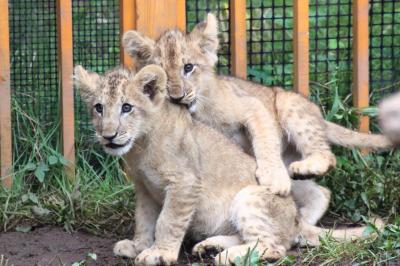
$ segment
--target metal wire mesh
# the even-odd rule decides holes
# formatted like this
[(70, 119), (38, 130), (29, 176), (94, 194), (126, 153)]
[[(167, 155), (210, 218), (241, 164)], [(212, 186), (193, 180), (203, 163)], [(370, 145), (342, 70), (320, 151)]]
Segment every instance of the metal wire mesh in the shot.
[[(105, 0), (101, 1), (89, 0), (72, 0), (73, 16), (74, 61), (74, 65), (80, 64), (86, 68), (96, 72), (103, 72), (119, 64), (120, 39), (119, 34), (119, 0)], [(75, 114), (79, 129), (86, 129), (90, 124), (86, 105), (80, 99), (78, 93), (75, 93)]]
[(187, 27), (188, 31), (192, 30), (195, 25), (200, 22), (204, 20), (205, 16), (208, 12), (213, 12), (217, 17), (219, 21), (220, 39), (220, 45), (218, 62), (217, 66), (220, 73), (225, 74), (230, 74), (230, 42), (229, 33), (230, 29), (229, 24), (229, 0), (186, 0), (187, 23)]
[[(19, 1), (10, 1), (9, 6), (10, 36), (11, 70), (11, 83), (13, 102), (17, 104), (23, 110), (38, 119), (44, 127), (57, 121), (59, 94), (58, 90), (57, 45), (56, 14), (56, 6), (55, 1), (47, 0), (21, 0)], [(15, 114), (13, 118), (15, 123)]]
[(370, 61), (369, 59), (370, 73), (371, 101), (373, 105), (384, 95), (391, 92), (400, 90), (400, 5), (400, 1), (370, 0), (369, 22), (370, 32)]
[(329, 0), (315, 0), (310, 2), (310, 81), (325, 85), (329, 82), (336, 82), (337, 87), (344, 90), (344, 93), (348, 93), (351, 87), (352, 49), (352, 5), (350, 0), (339, 0), (335, 1)]
[(273, 0), (269, 1), (253, 0), (247, 0), (247, 30), (248, 74), (249, 78), (268, 85), (288, 86), (292, 86), (293, 53), (292, 40), (293, 16), (293, 1), (285, 0)]

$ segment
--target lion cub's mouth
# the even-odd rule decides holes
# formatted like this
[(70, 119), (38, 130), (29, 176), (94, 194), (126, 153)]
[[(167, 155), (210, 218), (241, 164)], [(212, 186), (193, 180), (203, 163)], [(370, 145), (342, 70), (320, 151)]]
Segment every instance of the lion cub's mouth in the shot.
[(122, 144), (118, 144), (114, 143), (111, 142), (105, 145), (107, 147), (113, 149), (117, 149), (122, 148), (126, 146), (130, 143), (131, 140), (129, 139), (128, 141)]
[(186, 105), (188, 110), (189, 110), (190, 113), (194, 113), (196, 110), (196, 97), (195, 99), (190, 102), (190, 103)]

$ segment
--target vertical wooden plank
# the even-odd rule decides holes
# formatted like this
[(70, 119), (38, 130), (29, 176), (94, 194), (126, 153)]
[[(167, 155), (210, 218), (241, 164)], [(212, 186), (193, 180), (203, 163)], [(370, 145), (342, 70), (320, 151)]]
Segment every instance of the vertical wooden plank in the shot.
[(231, 53), (231, 69), (232, 75), (245, 79), (247, 76), (247, 51), (246, 28), (246, 0), (230, 0), (230, 31)]
[(137, 19), (136, 22), (137, 30), (152, 38), (156, 38), (166, 30), (173, 28), (178, 28), (184, 31), (185, 29), (185, 15), (181, 13), (183, 9), (184, 11), (185, 1), (183, 0), (136, 0)]
[(12, 185), (12, 177), (11, 173), (12, 169), (12, 148), (11, 125), (11, 103), (10, 80), (10, 61), (9, 38), (9, 27), (8, 4), (8, 0), (0, 1), (0, 177), (4, 186), (10, 188)]
[[(358, 108), (363, 108), (369, 106), (369, 42), (368, 19), (368, 13), (369, 5), (368, 0), (353, 0), (353, 76), (353, 105)], [(360, 115), (360, 119), (359, 130), (363, 132), (369, 132), (369, 117)]]
[(177, 16), (176, 27), (180, 30), (184, 32), (186, 31), (186, 0), (177, 0), (176, 3)]
[(294, 1), (294, 26), (293, 30), (294, 60), (294, 90), (305, 96), (309, 95), (309, 0), (303, 0), (301, 1)]
[[(136, 19), (135, 0), (120, 0), (120, 33), (121, 39), (125, 32), (129, 30), (136, 29)], [(121, 63), (125, 66), (129, 68), (133, 68), (133, 61), (132, 59), (124, 50), (121, 42), (120, 51), (120, 55)]]
[(73, 75), (73, 44), (72, 37), (73, 39), (72, 26), (72, 0), (57, 0), (57, 13), (58, 47), (58, 67), (61, 93), (62, 127), (62, 151), (63, 155), (69, 162), (66, 168), (67, 176), (71, 179), (73, 179), (75, 174), (75, 157), (74, 134), (74, 98), (72, 77)]

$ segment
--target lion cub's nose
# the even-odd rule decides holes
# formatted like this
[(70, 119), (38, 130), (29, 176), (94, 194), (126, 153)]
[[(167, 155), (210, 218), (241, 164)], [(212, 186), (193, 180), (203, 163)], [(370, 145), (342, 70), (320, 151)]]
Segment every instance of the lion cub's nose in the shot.
[(103, 138), (109, 141), (112, 141), (117, 135), (117, 133), (113, 134), (115, 135), (103, 135)]

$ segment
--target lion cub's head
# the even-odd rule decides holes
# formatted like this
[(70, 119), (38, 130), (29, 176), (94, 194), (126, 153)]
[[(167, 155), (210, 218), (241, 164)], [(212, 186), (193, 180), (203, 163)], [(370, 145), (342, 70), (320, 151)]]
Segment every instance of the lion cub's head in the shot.
[(172, 30), (165, 33), (156, 41), (149, 38), (136, 31), (129, 31), (124, 34), (123, 39), (123, 45), (127, 53), (135, 59), (137, 67), (140, 68), (148, 64), (156, 64), (164, 68), (168, 77), (167, 89), (170, 97), (173, 101), (188, 105), (189, 109), (194, 109), (198, 92), (198, 90), (207, 85), (214, 74), (214, 66), (217, 61), (218, 39), (218, 23), (216, 18), (213, 14), (208, 14), (205, 21), (196, 25), (191, 33), (185, 34), (177, 30)]
[(93, 117), (92, 121), (95, 128), (97, 137), (107, 153), (114, 155), (120, 156), (128, 152), (136, 140), (146, 133), (149, 129), (152, 117), (157, 111), (164, 101), (166, 97), (166, 82), (167, 78), (165, 72), (159, 66), (149, 65), (140, 70), (136, 75), (124, 69), (117, 69), (109, 72), (104, 75), (100, 75), (86, 70), (81, 66), (74, 67), (74, 83), (80, 90), (81, 97), (87, 104), (92, 113)]

